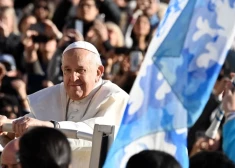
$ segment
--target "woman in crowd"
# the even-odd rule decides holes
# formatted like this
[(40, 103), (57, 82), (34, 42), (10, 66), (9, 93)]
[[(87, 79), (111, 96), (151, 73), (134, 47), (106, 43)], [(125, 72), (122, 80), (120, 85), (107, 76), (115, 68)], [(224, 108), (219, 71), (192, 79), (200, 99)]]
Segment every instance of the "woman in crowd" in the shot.
[(133, 41), (132, 50), (139, 50), (143, 52), (144, 53), (146, 52), (148, 44), (150, 40), (151, 36), (150, 22), (147, 16), (148, 15), (140, 15), (137, 20), (133, 28), (132, 37)]

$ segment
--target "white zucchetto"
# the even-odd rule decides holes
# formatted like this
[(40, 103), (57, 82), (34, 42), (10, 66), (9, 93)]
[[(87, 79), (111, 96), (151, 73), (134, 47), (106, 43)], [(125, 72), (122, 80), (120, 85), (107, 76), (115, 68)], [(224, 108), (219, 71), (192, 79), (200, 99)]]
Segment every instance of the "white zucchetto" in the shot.
[(71, 43), (69, 46), (67, 46), (65, 50), (64, 50), (62, 55), (69, 50), (74, 49), (84, 49), (92, 52), (98, 55), (99, 57), (100, 55), (98, 51), (95, 46), (88, 42), (84, 41), (79, 41)]

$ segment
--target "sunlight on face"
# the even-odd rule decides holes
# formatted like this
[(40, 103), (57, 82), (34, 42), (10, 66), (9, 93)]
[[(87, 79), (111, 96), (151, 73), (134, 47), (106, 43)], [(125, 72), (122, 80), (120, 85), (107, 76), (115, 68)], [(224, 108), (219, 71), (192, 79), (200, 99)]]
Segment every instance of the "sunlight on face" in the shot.
[(68, 51), (63, 55), (62, 69), (63, 73), (63, 77), (65, 89), (69, 97), (73, 100), (78, 100), (82, 99), (88, 95), (93, 89), (101, 76), (102, 72), (99, 69), (100, 66), (97, 65), (95, 60), (94, 58), (94, 54), (87, 50), (83, 49), (72, 49)]

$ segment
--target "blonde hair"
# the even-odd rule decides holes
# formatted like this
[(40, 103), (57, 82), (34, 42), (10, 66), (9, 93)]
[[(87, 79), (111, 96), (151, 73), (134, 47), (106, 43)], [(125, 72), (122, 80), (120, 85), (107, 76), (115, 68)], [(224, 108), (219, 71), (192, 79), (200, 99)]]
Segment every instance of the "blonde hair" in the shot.
[(124, 45), (124, 36), (119, 26), (112, 22), (106, 22), (105, 24), (108, 30), (109, 29), (110, 29), (114, 31), (118, 38), (118, 40), (116, 46), (113, 47), (123, 47)]
[(12, 16), (13, 22), (12, 33), (17, 34), (19, 34), (17, 23), (17, 18), (14, 8), (10, 7), (1, 7), (0, 10), (0, 14), (1, 16), (5, 14), (5, 15), (9, 15)]

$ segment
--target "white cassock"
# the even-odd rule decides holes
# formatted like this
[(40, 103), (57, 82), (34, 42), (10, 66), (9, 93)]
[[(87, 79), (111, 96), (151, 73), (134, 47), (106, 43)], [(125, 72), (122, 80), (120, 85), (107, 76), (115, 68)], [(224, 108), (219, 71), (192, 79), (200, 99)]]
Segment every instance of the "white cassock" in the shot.
[[(93, 129), (95, 124), (109, 125), (115, 125), (115, 135), (118, 129), (127, 103), (129, 99), (129, 95), (116, 85), (109, 81), (104, 80), (100, 80), (96, 86), (89, 95), (85, 98), (79, 101), (68, 101), (68, 97), (65, 90), (63, 83), (44, 89), (33, 94), (28, 96), (31, 109), (31, 113), (26, 116), (35, 118), (40, 120), (47, 121), (54, 120), (59, 122), (61, 128), (76, 130), (89, 133), (93, 133)], [(89, 167), (89, 163), (91, 147), (91, 142), (80, 139), (76, 140), (72, 139), (69, 139), (73, 151), (73, 167), (85, 168)]]

